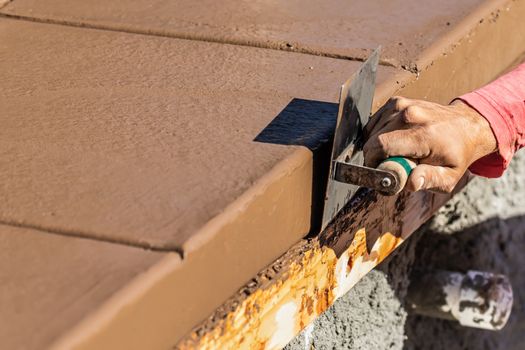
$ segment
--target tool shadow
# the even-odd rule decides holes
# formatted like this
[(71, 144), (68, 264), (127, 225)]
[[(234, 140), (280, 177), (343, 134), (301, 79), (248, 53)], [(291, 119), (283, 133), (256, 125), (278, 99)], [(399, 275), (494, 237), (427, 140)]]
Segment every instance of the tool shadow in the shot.
[(303, 146), (312, 151), (313, 156), (311, 222), (309, 236), (318, 234), (321, 226), (321, 220), (328, 174), (331, 146), (334, 133), (338, 109), (338, 104), (329, 102), (294, 98), (288, 104), (254, 139), (255, 142), (288, 145)]

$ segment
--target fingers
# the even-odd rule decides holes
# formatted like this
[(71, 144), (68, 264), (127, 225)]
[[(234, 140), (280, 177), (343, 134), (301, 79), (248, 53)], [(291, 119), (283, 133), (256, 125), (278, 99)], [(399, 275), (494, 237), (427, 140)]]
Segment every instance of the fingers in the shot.
[(448, 167), (428, 165), (429, 164), (420, 164), (412, 170), (405, 188), (411, 191), (427, 190), (431, 190), (446, 193), (452, 192), (461, 177), (463, 173), (457, 169)]
[(410, 100), (402, 97), (397, 96), (391, 98), (371, 117), (369, 121), (365, 127), (364, 131), (367, 138), (372, 134), (383, 128), (394, 116), (397, 112), (401, 111), (409, 105)]
[(463, 174), (467, 164), (461, 158), (463, 152), (454, 145), (462, 140), (460, 132), (455, 129), (451, 130), (449, 124), (443, 122), (443, 115), (453, 121), (457, 120), (456, 116), (449, 116), (447, 109), (437, 104), (398, 97), (393, 97), (373, 115), (365, 128), (365, 136), (366, 142), (363, 148), (366, 167), (377, 167), (384, 159), (395, 156), (399, 156), (412, 159), (420, 163), (412, 172), (406, 185), (407, 189), (414, 191), (425, 189), (443, 192), (451, 192)]
[[(381, 161), (389, 157), (398, 156), (415, 159), (420, 159), (428, 157), (430, 153), (429, 145), (426, 141), (425, 132), (418, 128), (413, 128), (404, 130), (395, 130), (384, 133), (376, 134), (367, 141), (363, 148), (365, 161), (365, 165), (371, 167), (377, 167)], [(394, 128), (396, 125), (392, 125)]]
[(392, 115), (388, 120), (387, 122), (383, 123), (381, 123), (382, 125), (375, 128), (374, 129), (370, 135), (369, 133), (367, 140), (377, 137), (379, 134), (386, 133), (396, 130), (401, 129), (406, 129), (407, 126), (405, 125), (399, 115), (402, 112), (398, 112), (393, 114)]

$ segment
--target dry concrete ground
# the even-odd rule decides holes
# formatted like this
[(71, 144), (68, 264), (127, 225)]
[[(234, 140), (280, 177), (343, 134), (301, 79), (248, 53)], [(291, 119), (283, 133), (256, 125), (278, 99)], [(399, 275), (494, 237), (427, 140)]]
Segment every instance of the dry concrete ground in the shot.
[[(288, 345), (287, 350), (366, 349), (497, 349), (516, 350), (524, 348), (525, 340), (525, 150), (517, 154), (505, 175), (499, 179), (476, 178), (461, 192), (442, 208), (432, 220), (421, 228), (394, 254), (377, 269), (370, 273), (344, 297), (339, 300), (322, 316)], [(456, 323), (411, 315), (404, 304), (410, 273), (418, 268), (434, 268), (459, 271), (481, 270), (507, 274), (510, 278), (514, 288), (514, 303), (512, 315), (507, 325), (502, 331), (494, 332), (461, 327)]]

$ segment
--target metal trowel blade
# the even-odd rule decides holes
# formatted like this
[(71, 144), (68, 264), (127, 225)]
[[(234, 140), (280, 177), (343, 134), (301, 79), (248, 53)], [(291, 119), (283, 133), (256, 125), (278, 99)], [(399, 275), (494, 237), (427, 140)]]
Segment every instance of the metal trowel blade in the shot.
[(333, 144), (330, 166), (330, 170), (325, 198), (322, 222), (322, 229), (324, 229), (347, 203), (355, 193), (359, 187), (354, 185), (334, 181), (334, 165), (335, 161), (349, 162), (353, 164), (362, 165), (364, 160), (361, 147), (363, 128), (369, 120), (375, 88), (375, 83), (380, 51), (379, 46), (363, 64), (353, 76), (342, 85), (340, 93), (339, 108)]

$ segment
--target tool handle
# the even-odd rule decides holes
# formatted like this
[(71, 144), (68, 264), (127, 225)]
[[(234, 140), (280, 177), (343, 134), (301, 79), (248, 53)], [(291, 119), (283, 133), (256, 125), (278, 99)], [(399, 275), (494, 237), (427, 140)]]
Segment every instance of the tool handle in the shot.
[(398, 182), (397, 186), (393, 194), (397, 194), (402, 191), (405, 186), (409, 176), (412, 171), (417, 165), (414, 161), (406, 158), (400, 157), (391, 157), (384, 160), (377, 168), (383, 170), (390, 172), (397, 178)]

